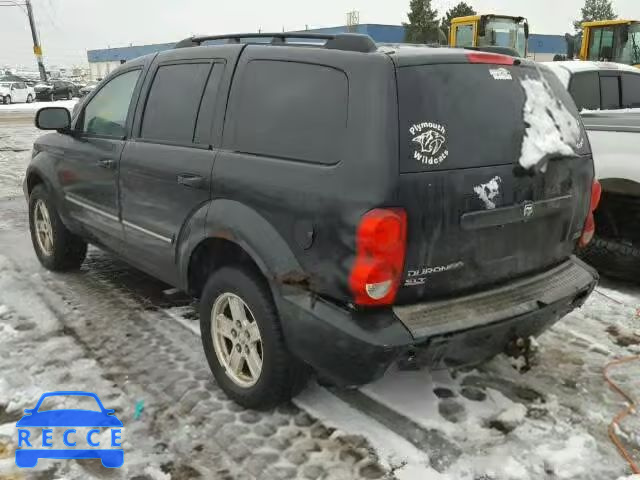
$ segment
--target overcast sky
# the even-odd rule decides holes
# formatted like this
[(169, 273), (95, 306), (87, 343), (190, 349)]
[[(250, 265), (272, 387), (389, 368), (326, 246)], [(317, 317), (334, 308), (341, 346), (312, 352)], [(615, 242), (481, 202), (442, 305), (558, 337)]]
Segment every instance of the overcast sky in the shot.
[[(359, 10), (361, 23), (399, 24), (406, 20), (409, 0), (324, 0), (313, 2), (300, 0), (32, 0), (47, 65), (87, 64), (86, 50), (135, 44), (164, 43), (175, 41), (196, 33), (223, 33), (256, 31), (260, 28), (264, 31), (292, 30), (343, 25), (348, 10)], [(572, 30), (571, 22), (578, 17), (584, 0), (466, 0), (480, 13), (500, 13), (525, 16), (529, 19), (533, 33), (562, 34)], [(30, 33), (25, 13), (18, 7), (0, 7), (0, 65), (20, 65), (35, 67)], [(613, 0), (615, 12), (621, 17), (640, 19), (640, 0)], [(433, 4), (441, 16), (459, 0), (433, 0)]]

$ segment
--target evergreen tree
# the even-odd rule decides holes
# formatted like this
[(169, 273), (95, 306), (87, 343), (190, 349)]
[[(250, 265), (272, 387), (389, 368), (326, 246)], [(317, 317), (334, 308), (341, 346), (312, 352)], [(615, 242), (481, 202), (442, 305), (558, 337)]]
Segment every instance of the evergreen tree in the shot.
[(403, 23), (405, 30), (405, 41), (409, 43), (437, 43), (442, 35), (440, 31), (437, 10), (433, 9), (431, 5), (431, 0), (410, 0), (410, 11), (408, 14), (409, 23)]
[(458, 4), (451, 9), (447, 11), (445, 15), (441, 21), (441, 27), (444, 32), (448, 35), (451, 24), (452, 19), (459, 17), (470, 16), (477, 14), (475, 10), (469, 5), (463, 1)]
[(613, 20), (617, 18), (617, 16), (614, 11), (611, 0), (585, 0), (585, 4), (581, 11), (581, 20), (576, 20), (574, 23), (574, 28), (579, 33), (582, 29), (581, 25), (583, 22), (603, 20)]

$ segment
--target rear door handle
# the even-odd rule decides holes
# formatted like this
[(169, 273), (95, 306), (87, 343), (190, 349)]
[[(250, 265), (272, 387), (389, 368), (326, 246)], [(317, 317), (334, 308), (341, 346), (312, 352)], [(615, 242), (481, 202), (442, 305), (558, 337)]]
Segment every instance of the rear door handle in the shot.
[(201, 176), (186, 174), (181, 174), (177, 176), (177, 182), (182, 185), (193, 188), (201, 188), (204, 184), (204, 178)]
[(107, 159), (109, 158), (105, 159), (102, 159), (98, 160), (98, 166), (104, 168), (108, 169), (112, 169), (115, 168), (115, 161), (112, 159)]

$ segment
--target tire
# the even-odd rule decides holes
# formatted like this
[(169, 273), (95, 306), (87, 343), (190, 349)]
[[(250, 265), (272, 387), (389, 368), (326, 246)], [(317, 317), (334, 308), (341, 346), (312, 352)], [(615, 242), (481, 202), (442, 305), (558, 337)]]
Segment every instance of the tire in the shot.
[[(268, 285), (260, 275), (253, 271), (231, 267), (224, 267), (212, 273), (205, 285), (200, 303), (200, 318), (201, 336), (205, 354), (211, 370), (218, 384), (227, 396), (243, 407), (261, 410), (267, 410), (292, 398), (304, 387), (307, 376), (307, 369), (301, 362), (293, 357), (286, 348), (278, 316)], [(255, 384), (238, 385), (239, 375), (227, 372), (232, 369), (225, 366), (221, 358), (224, 354), (218, 350), (231, 345), (230, 356), (239, 344), (226, 340), (222, 342), (215, 340), (212, 331), (212, 316), (215, 305), (221, 305), (234, 298), (239, 298), (244, 303), (246, 319), (255, 321), (259, 331), (262, 361), (260, 373), (254, 378)], [(231, 302), (226, 309), (222, 309), (223, 317), (230, 321)], [(235, 341), (240, 342), (247, 330), (239, 329)], [(247, 373), (251, 372), (248, 361), (243, 359), (243, 368)], [(231, 319), (231, 326), (238, 325)], [(214, 322), (214, 329), (217, 328), (218, 322)], [(239, 351), (244, 351), (241, 345)]]
[(585, 247), (578, 250), (578, 255), (585, 261), (593, 266), (601, 273), (606, 276), (627, 281), (638, 282), (640, 269), (640, 248), (595, 236), (593, 240)]
[(51, 93), (50, 93), (49, 97), (49, 101), (54, 102), (55, 100), (55, 96), (53, 92)]
[(4, 97), (4, 103), (5, 105), (9, 105), (13, 103), (12, 102), (11, 96), (8, 95)]
[(71, 91), (70, 90), (67, 94), (67, 100), (72, 100), (73, 96)]
[(26, 103), (31, 103), (33, 102), (33, 98), (31, 94), (30, 93), (27, 97)]
[[(32, 241), (35, 252), (41, 264), (46, 268), (53, 271), (65, 271), (78, 269), (86, 257), (87, 243), (82, 239), (68, 230), (62, 222), (49, 193), (45, 185), (39, 184), (32, 191), (29, 197), (29, 223)], [(46, 228), (45, 214), (39, 209), (44, 206), (49, 226), (48, 234), (40, 234), (36, 228), (36, 220), (45, 222), (40, 224), (41, 228)]]

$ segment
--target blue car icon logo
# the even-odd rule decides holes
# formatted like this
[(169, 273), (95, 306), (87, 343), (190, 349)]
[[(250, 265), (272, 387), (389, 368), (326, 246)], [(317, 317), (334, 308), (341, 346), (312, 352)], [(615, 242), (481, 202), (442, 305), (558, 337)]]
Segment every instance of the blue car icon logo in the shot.
[[(18, 432), (18, 447), (14, 461), (19, 468), (33, 468), (41, 458), (57, 459), (84, 459), (99, 458), (104, 467), (117, 468), (123, 465), (124, 457), (121, 445), (122, 423), (114, 414), (114, 410), (105, 408), (96, 393), (77, 391), (57, 391), (43, 394), (33, 409), (25, 409), (25, 415), (17, 422)], [(63, 409), (39, 411), (44, 399), (54, 396), (67, 396), (90, 397), (95, 400), (100, 410)], [(67, 427), (61, 436), (66, 448), (53, 448), (52, 427)], [(108, 443), (96, 437), (101, 433), (100, 427), (110, 429), (110, 441), (107, 448), (100, 443)], [(91, 427), (84, 436), (76, 428)], [(37, 434), (41, 428), (41, 443)]]

